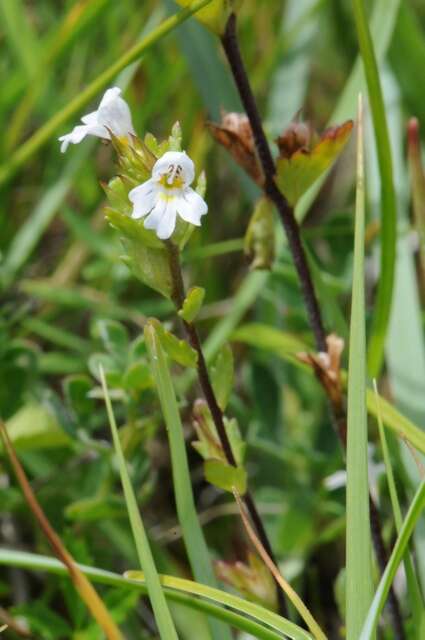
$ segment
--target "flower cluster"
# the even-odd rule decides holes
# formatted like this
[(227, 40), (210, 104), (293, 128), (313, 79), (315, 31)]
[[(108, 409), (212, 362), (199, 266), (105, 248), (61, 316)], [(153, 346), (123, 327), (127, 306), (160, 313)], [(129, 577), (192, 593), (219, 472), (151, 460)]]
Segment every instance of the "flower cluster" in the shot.
[[(133, 206), (132, 218), (137, 219), (144, 218), (144, 228), (154, 230), (159, 239), (166, 240), (171, 237), (176, 227), (177, 215), (186, 222), (200, 227), (202, 216), (208, 212), (207, 204), (201, 196), (190, 187), (195, 177), (194, 163), (185, 152), (175, 151), (167, 151), (157, 159), (153, 166), (151, 178), (131, 190), (128, 196)], [(105, 92), (98, 109), (82, 118), (83, 124), (76, 126), (70, 133), (60, 137), (61, 151), (65, 152), (70, 143), (77, 144), (88, 135), (110, 140), (114, 137), (127, 139), (130, 144), (135, 136), (130, 109), (121, 96), (121, 89), (114, 87)]]

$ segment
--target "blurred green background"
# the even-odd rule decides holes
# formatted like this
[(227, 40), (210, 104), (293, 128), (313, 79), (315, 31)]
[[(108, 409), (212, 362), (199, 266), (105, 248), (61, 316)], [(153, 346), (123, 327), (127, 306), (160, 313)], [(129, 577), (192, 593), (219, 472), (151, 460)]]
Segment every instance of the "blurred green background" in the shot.
[[(69, 131), (91, 105), (62, 127), (0, 187), (0, 414), (7, 422), (17, 450), (49, 518), (78, 561), (123, 573), (137, 564), (98, 383), (98, 362), (104, 363), (132, 477), (162, 572), (188, 576), (189, 569), (176, 525), (168, 448), (140, 334), (146, 316), (170, 319), (170, 305), (134, 279), (120, 260), (121, 241), (103, 220), (104, 193), (100, 183), (114, 175), (113, 149), (92, 138), (60, 155), (57, 137)], [(219, 121), (221, 109), (240, 111), (240, 104), (217, 40), (192, 19), (162, 40), (119, 76), (138, 133), (166, 137), (175, 121), (180, 120), (186, 149), (207, 175), (209, 215), (184, 252), (186, 281), (206, 288), (206, 302), (198, 325), (211, 353), (246, 320), (264, 323), (295, 334), (312, 344), (296, 277), (280, 226), (276, 225), (278, 256), (271, 272), (250, 272), (242, 241), (258, 192), (210, 136), (205, 121)], [(269, 351), (233, 341), (237, 375), (229, 413), (237, 417), (248, 446), (248, 469), (254, 491), (286, 578), (291, 579), (331, 638), (340, 638), (344, 552), (344, 487), (332, 488), (323, 481), (344, 466), (330, 422), (326, 402), (316, 380)], [(4, 167), (23, 141), (70, 102), (77, 94), (176, 7), (171, 1), (111, 0), (0, 0), (0, 164)], [(349, 0), (245, 0), (239, 21), (243, 53), (270, 139), (277, 137), (300, 110), (321, 131), (339, 106), (339, 120), (355, 116), (357, 90), (344, 93), (359, 51)], [(424, 423), (425, 356), (423, 340), (423, 282), (416, 272), (414, 232), (410, 222), (410, 189), (406, 165), (405, 126), (408, 116), (417, 116), (425, 130), (425, 91), (422, 79), (425, 66), (425, 6), (418, 0), (367, 2), (381, 12), (375, 36), (394, 152), (395, 175), (399, 205), (399, 248), (394, 305), (386, 348), (387, 366), (382, 380), (395, 403), (419, 424)], [(304, 218), (303, 234), (309, 250), (327, 327), (346, 338), (352, 274), (354, 150), (351, 144), (313, 202), (298, 211)], [(4, 613), (25, 618), (36, 638), (91, 640), (100, 637), (65, 579), (9, 569), (0, 572), (0, 621)], [(203, 481), (200, 457), (189, 447), (196, 499), (209, 542), (218, 559), (244, 560), (247, 544), (231, 501)], [(0, 457), (0, 545), (49, 554), (49, 549), (34, 522), (4, 458)], [(155, 638), (151, 610), (134, 594), (106, 589), (105, 600), (129, 638)], [(379, 196), (371, 128), (367, 131), (368, 171), (368, 300), (371, 304), (377, 275), (376, 230)], [(175, 609), (181, 637), (202, 639), (202, 626), (196, 615)], [(192, 438), (190, 407), (200, 391), (194, 385), (180, 400), (189, 442)], [(388, 541), (394, 536), (386, 487), (381, 485), (380, 498)], [(409, 494), (403, 455), (393, 444), (396, 474)], [(373, 447), (370, 456), (377, 465), (379, 456)], [(176, 371), (176, 384), (185, 379)]]

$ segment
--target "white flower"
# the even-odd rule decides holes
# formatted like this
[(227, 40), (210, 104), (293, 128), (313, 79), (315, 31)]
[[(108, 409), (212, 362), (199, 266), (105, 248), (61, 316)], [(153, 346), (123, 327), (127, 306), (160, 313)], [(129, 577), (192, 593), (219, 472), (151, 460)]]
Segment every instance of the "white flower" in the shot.
[(124, 99), (120, 97), (121, 89), (117, 87), (113, 87), (106, 91), (101, 101), (97, 111), (92, 112), (80, 118), (84, 124), (76, 126), (70, 133), (62, 136), (58, 139), (61, 143), (61, 152), (64, 153), (70, 143), (77, 144), (81, 142), (87, 135), (91, 135), (109, 140), (110, 138), (110, 130), (115, 136), (126, 137), (135, 133), (133, 128), (130, 109)]
[(152, 178), (130, 191), (129, 198), (133, 205), (132, 217), (137, 219), (147, 216), (144, 222), (145, 229), (154, 229), (159, 239), (166, 240), (171, 236), (175, 229), (177, 215), (187, 222), (197, 226), (201, 225), (201, 217), (208, 212), (207, 204), (200, 195), (189, 186), (193, 182), (195, 175), (195, 170), (193, 162), (185, 152), (175, 152), (169, 151), (156, 161), (152, 171)]

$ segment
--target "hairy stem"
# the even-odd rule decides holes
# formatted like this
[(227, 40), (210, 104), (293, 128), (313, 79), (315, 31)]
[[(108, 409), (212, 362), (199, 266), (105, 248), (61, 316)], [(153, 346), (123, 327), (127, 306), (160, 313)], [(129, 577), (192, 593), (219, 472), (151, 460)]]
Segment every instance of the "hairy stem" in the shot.
[[(197, 352), (198, 358), (197, 369), (199, 383), (212, 416), (227, 462), (233, 466), (238, 466), (225, 428), (223, 413), (218, 404), (211, 382), (197, 329), (193, 322), (182, 321), (184, 328), (191, 346)], [(172, 298), (177, 310), (181, 308), (185, 299), (185, 291), (180, 264), (178, 247), (171, 242), (167, 242), (169, 261), (173, 284)], [(243, 498), (247, 510), (256, 529), (258, 537), (271, 559), (275, 562), (272, 548), (262, 521), (251, 494), (248, 490)], [(276, 584), (279, 610), (284, 617), (288, 618), (288, 610), (284, 596), (278, 584)]]
[(264, 189), (265, 193), (275, 205), (280, 217), (286, 233), (289, 246), (299, 278), (311, 327), (315, 338), (317, 351), (326, 351), (326, 334), (311, 275), (301, 237), (299, 227), (294, 215), (294, 211), (276, 185), (274, 178), (275, 172), (275, 164), (264, 131), (256, 103), (244, 65), (238, 43), (236, 29), (236, 17), (234, 13), (229, 18), (222, 42), (231, 70), (252, 129), (258, 156), (264, 175)]
[[(318, 352), (327, 352), (326, 335), (321, 312), (315, 292), (307, 257), (302, 242), (299, 226), (292, 208), (276, 184), (274, 177), (276, 172), (274, 160), (263, 128), (261, 119), (239, 47), (236, 25), (236, 15), (232, 14), (229, 18), (226, 28), (221, 40), (231, 71), (252, 130), (257, 153), (264, 176), (263, 190), (276, 207), (285, 230), (289, 247), (299, 278), (309, 320)], [(379, 512), (372, 498), (370, 496), (370, 510), (372, 538), (377, 559), (381, 572), (385, 569), (387, 556), (382, 534)], [(328, 393), (333, 423), (344, 451), (346, 447), (346, 413), (343, 406), (335, 404)], [(397, 640), (404, 640), (404, 633), (399, 604), (393, 588), (389, 595), (389, 605)], [(322, 385), (327, 394), (326, 386)]]

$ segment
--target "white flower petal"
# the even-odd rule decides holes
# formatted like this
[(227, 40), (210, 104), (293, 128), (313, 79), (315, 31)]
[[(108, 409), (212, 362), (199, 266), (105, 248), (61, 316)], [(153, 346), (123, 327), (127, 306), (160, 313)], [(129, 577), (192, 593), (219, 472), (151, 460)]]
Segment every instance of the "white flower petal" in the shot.
[(121, 136), (128, 136), (135, 133), (132, 123), (130, 110), (126, 102), (120, 97), (121, 91), (118, 87), (114, 87), (106, 91), (100, 103), (98, 110), (90, 113), (82, 117), (83, 125), (76, 126), (71, 133), (61, 136), (58, 140), (62, 142), (61, 151), (65, 152), (70, 143), (77, 144), (82, 141), (85, 136), (90, 135), (110, 140), (110, 136), (109, 129), (114, 135)]
[(102, 106), (100, 106), (97, 115), (98, 123), (106, 127), (116, 136), (128, 136), (130, 133), (134, 135), (134, 129), (132, 124), (131, 113), (128, 105), (122, 98), (118, 97), (117, 98), (108, 102)]
[(157, 192), (158, 188), (157, 184), (153, 179), (149, 179), (131, 190), (128, 195), (129, 199), (132, 203), (136, 204), (136, 202), (149, 195), (153, 192)]
[(176, 220), (177, 214), (176, 205), (177, 203), (175, 198), (173, 198), (168, 200), (167, 207), (158, 225), (157, 230), (157, 235), (159, 239), (164, 240), (168, 239), (174, 231), (176, 224)]
[(158, 180), (169, 171), (170, 167), (181, 167), (182, 172), (181, 176), (185, 187), (189, 185), (193, 182), (195, 175), (194, 163), (185, 152), (178, 152), (168, 151), (159, 158), (153, 167), (152, 176), (155, 180)]
[(90, 132), (90, 128), (86, 125), (78, 125), (69, 133), (59, 137), (59, 141), (62, 143), (60, 148), (62, 153), (64, 153), (70, 144), (77, 144), (83, 140)]
[(120, 88), (115, 86), (110, 88), (106, 90), (103, 96), (99, 105), (99, 108), (103, 107), (112, 102), (121, 95), (122, 91)]
[(153, 180), (149, 180), (130, 191), (129, 195), (129, 199), (133, 204), (133, 208), (132, 217), (136, 219), (140, 218), (148, 214), (153, 209), (158, 198), (158, 192), (156, 184)]
[(208, 207), (206, 203), (200, 195), (191, 188), (187, 187), (178, 199), (177, 209), (178, 213), (182, 219), (196, 226), (201, 226), (201, 217), (207, 213)]
[(92, 126), (96, 126), (98, 123), (97, 114), (98, 114), (97, 110), (92, 112), (84, 116), (82, 116), (81, 120), (84, 124)]
[(152, 211), (147, 217), (144, 222), (144, 227), (156, 231), (164, 213), (166, 212), (168, 200), (165, 198), (160, 197), (157, 201)]

